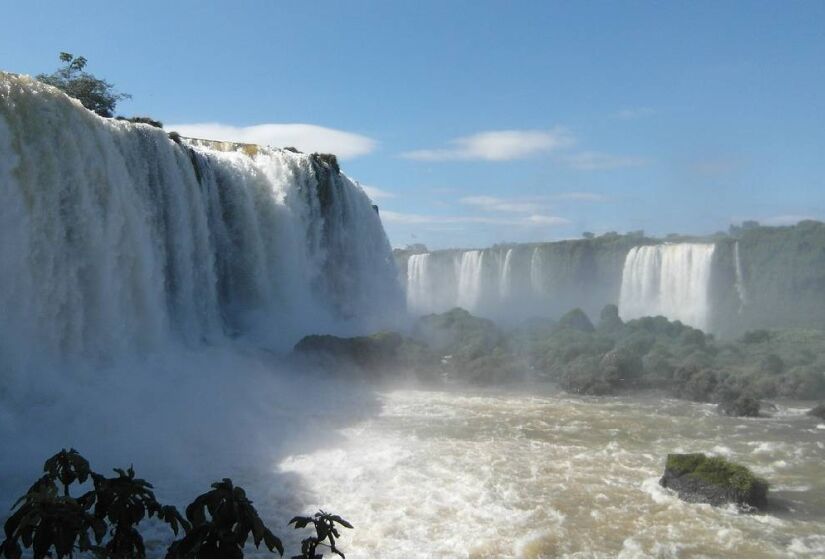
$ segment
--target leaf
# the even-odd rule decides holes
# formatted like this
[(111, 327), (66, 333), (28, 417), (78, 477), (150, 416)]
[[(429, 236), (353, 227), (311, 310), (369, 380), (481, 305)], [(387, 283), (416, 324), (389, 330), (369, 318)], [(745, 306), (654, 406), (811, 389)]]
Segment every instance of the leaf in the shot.
[(101, 520), (96, 518), (91, 518), (90, 522), (96, 541), (99, 545), (106, 533), (107, 526), (105, 522)]
[(15, 540), (5, 539), (0, 547), (0, 552), (7, 558), (20, 558), (22, 555), (22, 550), (17, 541)]
[(352, 529), (354, 528), (353, 525), (341, 517), (337, 515), (332, 515), (329, 519), (347, 528)]
[(277, 537), (267, 528), (264, 533), (264, 540), (265, 544), (270, 551), (273, 551), (273, 549), (277, 549), (280, 556), (283, 556), (284, 551), (281, 540)]
[(288, 525), (294, 523), (296, 529), (303, 528), (310, 522), (313, 520), (308, 517), (296, 516), (289, 521)]

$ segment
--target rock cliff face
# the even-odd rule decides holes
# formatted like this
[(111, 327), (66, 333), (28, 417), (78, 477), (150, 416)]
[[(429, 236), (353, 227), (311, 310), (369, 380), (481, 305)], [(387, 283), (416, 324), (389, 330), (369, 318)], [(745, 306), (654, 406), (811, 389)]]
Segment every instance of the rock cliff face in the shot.
[(664, 475), (659, 482), (662, 486), (676, 491), (681, 499), (695, 503), (708, 503), (715, 506), (733, 503), (746, 508), (764, 508), (767, 504), (768, 482), (755, 476), (745, 467), (729, 462), (717, 457), (709, 457), (699, 453), (695, 454), (668, 454)]

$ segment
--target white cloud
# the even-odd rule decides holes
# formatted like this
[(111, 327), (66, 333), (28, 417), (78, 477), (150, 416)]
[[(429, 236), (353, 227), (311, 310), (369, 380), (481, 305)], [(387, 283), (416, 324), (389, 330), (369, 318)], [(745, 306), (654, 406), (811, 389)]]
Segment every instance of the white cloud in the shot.
[(402, 213), (381, 209), (380, 214), (384, 222), (395, 224), (417, 225), (428, 224), (438, 225), (457, 224), (472, 224), (529, 227), (544, 226), (557, 226), (569, 224), (570, 221), (562, 217), (534, 214), (522, 217), (510, 218), (487, 216), (451, 216), (429, 215)]
[(605, 202), (609, 200), (609, 198), (601, 194), (588, 192), (570, 192), (566, 193), (562, 193), (554, 196), (555, 199), (559, 200), (570, 201), (593, 202)]
[(555, 216), (539, 215), (531, 215), (525, 218), (526, 222), (532, 225), (543, 226), (554, 226), (565, 225), (571, 223), (567, 219)]
[(381, 199), (395, 198), (397, 195), (393, 193), (375, 187), (362, 184), (359, 183), (359, 186), (365, 191), (369, 198), (375, 201)]
[(629, 156), (621, 156), (591, 151), (586, 151), (561, 157), (561, 161), (576, 169), (583, 170), (603, 170), (630, 167), (635, 167), (644, 166), (650, 162), (644, 158)]
[(506, 130), (482, 132), (450, 141), (448, 148), (415, 150), (404, 153), (402, 157), (415, 160), (428, 161), (471, 160), (504, 161), (523, 159), (550, 152), (572, 145), (575, 141), (566, 129), (558, 127), (548, 130)]
[(615, 118), (625, 120), (631, 120), (650, 116), (656, 113), (654, 109), (647, 107), (636, 107), (634, 108), (626, 108), (619, 111), (612, 116)]
[(531, 213), (537, 211), (542, 207), (538, 203), (526, 200), (512, 199), (505, 199), (488, 196), (472, 196), (462, 198), (458, 201), (462, 204), (476, 207), (486, 211), (497, 212)]
[(190, 124), (171, 124), (166, 126), (166, 130), (175, 130), (183, 136), (212, 140), (269, 145), (275, 147), (286, 147), (291, 146), (308, 153), (315, 152), (336, 154), (340, 159), (352, 158), (370, 153), (376, 148), (377, 142), (369, 137), (340, 130), (309, 124), (263, 124), (244, 127), (238, 127), (217, 123), (194, 123)]

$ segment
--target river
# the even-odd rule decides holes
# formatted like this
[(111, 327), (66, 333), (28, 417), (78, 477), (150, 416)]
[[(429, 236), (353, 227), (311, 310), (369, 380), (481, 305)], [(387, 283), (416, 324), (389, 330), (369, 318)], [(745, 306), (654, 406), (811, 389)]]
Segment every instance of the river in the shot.
[[(307, 510), (320, 507), (341, 514), (356, 526), (340, 542), (348, 557), (642, 557), (822, 557), (825, 553), (825, 423), (804, 415), (806, 403), (780, 403), (771, 418), (730, 418), (717, 415), (714, 406), (651, 396), (611, 397), (575, 397), (542, 385), (526, 391), (451, 390), (447, 391), (398, 390), (379, 393), (380, 413), (340, 431), (338, 441), (318, 451), (286, 457), (276, 468), (301, 478), (300, 500)], [(760, 514), (742, 514), (733, 509), (685, 503), (657, 484), (668, 452), (705, 452), (743, 463), (771, 482), (770, 509)]]

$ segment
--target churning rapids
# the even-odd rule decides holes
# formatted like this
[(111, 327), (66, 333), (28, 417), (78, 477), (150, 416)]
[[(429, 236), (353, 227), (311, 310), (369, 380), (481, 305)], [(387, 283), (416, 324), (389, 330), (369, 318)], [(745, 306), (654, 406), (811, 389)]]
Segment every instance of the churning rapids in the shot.
[[(359, 522), (358, 530), (346, 538), (345, 549), (360, 557), (509, 557), (822, 557), (825, 553), (825, 425), (804, 414), (805, 409), (782, 405), (774, 418), (721, 418), (711, 406), (655, 397), (579, 398), (557, 393), (548, 387), (533, 387), (523, 392), (480, 391), (440, 392), (401, 390), (380, 394), (383, 409), (378, 416), (343, 430), (341, 443), (327, 450), (288, 458), (279, 467), (308, 481), (304, 502), (344, 511)], [(712, 452), (746, 464), (772, 482), (771, 508), (763, 514), (749, 515), (722, 508), (686, 503), (658, 485), (667, 452)]]
[[(327, 508), (351, 520), (356, 528), (343, 537), (342, 548), (351, 556), (825, 556), (825, 427), (786, 405), (773, 418), (735, 419), (720, 417), (709, 406), (647, 397), (575, 399), (544, 386), (508, 391), (398, 389), (389, 392), (296, 369), (279, 355), (305, 333), (369, 333), (402, 317), (403, 299), (387, 238), (366, 194), (328, 159), (278, 150), (221, 151), (196, 143), (174, 143), (162, 130), (99, 118), (58, 92), (26, 78), (0, 73), (0, 512), (29, 486), (44, 458), (62, 447), (77, 447), (100, 473), (133, 463), (139, 475), (155, 482), (159, 500), (181, 506), (225, 475), (246, 487), (262, 516), (293, 552), (302, 538), (285, 525), (290, 516)], [(754, 516), (682, 502), (656, 485), (666, 453), (680, 450), (714, 452), (745, 463), (773, 483), (771, 510)], [(678, 288), (684, 295), (703, 289), (709, 252), (700, 247), (672, 260), (651, 250), (640, 251), (628, 273), (662, 265), (661, 276), (637, 274), (624, 296), (632, 313), (644, 291), (659, 290), (657, 280), (688, 264), (699, 272)], [(483, 254), (471, 251), (457, 267), (464, 306), (473, 307), (481, 299)], [(508, 280), (520, 262), (510, 253), (501, 260), (500, 298), (507, 299), (524, 287)], [(172, 535), (150, 523), (149, 551), (161, 556)], [(535, 253), (527, 280), (540, 285), (541, 255)], [(426, 285), (429, 272), (423, 259), (411, 273)], [(658, 308), (681, 305), (679, 299), (658, 298)]]

